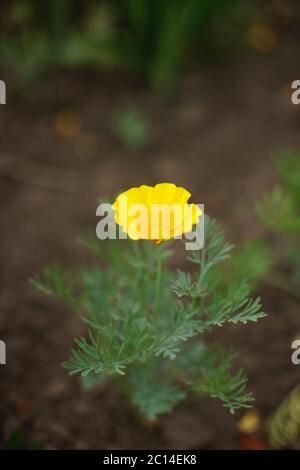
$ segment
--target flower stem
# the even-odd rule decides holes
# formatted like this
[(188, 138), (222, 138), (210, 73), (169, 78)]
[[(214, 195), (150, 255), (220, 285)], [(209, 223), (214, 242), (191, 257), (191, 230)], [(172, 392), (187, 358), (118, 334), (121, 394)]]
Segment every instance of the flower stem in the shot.
[(156, 250), (156, 279), (155, 292), (154, 309), (154, 313), (157, 314), (159, 309), (159, 305), (161, 288), (162, 267), (161, 253), (161, 249), (160, 244), (158, 244)]

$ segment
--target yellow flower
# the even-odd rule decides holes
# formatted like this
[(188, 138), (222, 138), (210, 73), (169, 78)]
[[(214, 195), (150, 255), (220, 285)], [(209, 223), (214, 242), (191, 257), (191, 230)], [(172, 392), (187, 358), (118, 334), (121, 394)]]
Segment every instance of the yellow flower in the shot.
[(244, 416), (237, 422), (237, 426), (240, 432), (248, 434), (253, 433), (257, 431), (261, 426), (262, 425), (261, 418), (257, 410), (251, 410), (244, 414)]
[(191, 195), (187, 190), (172, 183), (160, 183), (153, 187), (145, 185), (132, 188), (120, 194), (117, 198), (112, 206), (115, 212), (115, 221), (131, 239), (135, 240), (144, 239), (151, 240), (159, 243), (163, 240), (168, 240), (192, 231), (193, 225), (197, 224), (202, 212), (200, 208), (195, 204), (188, 204), (187, 202)]

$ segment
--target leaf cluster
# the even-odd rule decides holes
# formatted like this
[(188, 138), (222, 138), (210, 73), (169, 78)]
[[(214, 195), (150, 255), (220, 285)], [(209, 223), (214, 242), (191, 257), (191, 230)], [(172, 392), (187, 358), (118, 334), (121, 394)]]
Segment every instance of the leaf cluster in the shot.
[[(163, 270), (159, 311), (154, 310), (154, 298), (156, 275), (156, 246), (146, 241), (135, 242), (128, 240), (107, 240), (100, 243), (93, 235), (89, 235), (81, 242), (97, 256), (97, 265), (93, 267), (81, 267), (74, 277), (55, 266), (45, 269), (42, 276), (33, 278), (32, 283), (45, 294), (54, 295), (63, 300), (79, 315), (87, 326), (87, 336), (77, 338), (69, 360), (63, 366), (72, 374), (80, 373), (91, 385), (104, 380), (112, 380), (117, 382), (140, 412), (150, 419), (171, 410), (173, 406), (188, 395), (205, 394), (218, 399), (232, 412), (243, 406), (248, 406), (252, 399), (251, 395), (244, 391), (246, 380), (243, 372), (231, 373), (233, 356), (222, 349), (207, 346), (207, 334), (217, 327), (230, 323), (240, 323), (255, 322), (264, 316), (259, 298), (251, 299), (249, 292), (249, 287), (245, 281), (240, 280), (224, 284), (216, 269), (220, 263), (229, 258), (232, 246), (225, 242), (221, 229), (215, 221), (205, 217), (205, 243), (202, 251), (195, 251), (188, 257), (195, 267), (191, 272)], [(163, 262), (172, 254), (172, 243), (161, 244)]]
[(264, 195), (257, 205), (257, 212), (262, 222), (276, 233), (280, 235), (285, 245), (283, 259), (292, 267), (294, 280), (299, 280), (300, 266), (300, 175), (300, 156), (294, 152), (290, 151), (281, 153), (275, 160), (275, 167), (281, 183), (270, 192)]

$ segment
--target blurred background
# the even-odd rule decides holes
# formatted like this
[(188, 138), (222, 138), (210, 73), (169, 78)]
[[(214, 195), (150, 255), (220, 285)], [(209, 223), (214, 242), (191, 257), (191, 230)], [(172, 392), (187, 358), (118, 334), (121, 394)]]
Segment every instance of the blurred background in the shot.
[[(89, 260), (77, 240), (86, 230), (95, 228), (97, 201), (132, 186), (172, 181), (189, 189), (195, 202), (205, 203), (205, 211), (221, 222), (229, 239), (235, 243), (251, 238), (269, 237), (267, 230), (257, 219), (254, 208), (256, 200), (277, 181), (272, 159), (275, 153), (287, 149), (300, 150), (300, 107), (291, 103), (291, 82), (300, 78), (300, 4), (298, 0), (106, 0), (51, 0), (2, 0), (0, 7), (0, 79), (7, 83), (7, 105), (0, 105), (0, 199), (2, 218), (0, 237), (0, 338), (7, 344), (7, 364), (0, 367), (0, 446), (55, 449), (197, 448), (212, 449), (251, 447), (241, 437), (238, 423), (243, 413), (233, 417), (216, 402), (208, 399), (183, 405), (151, 427), (142, 424), (128, 407), (124, 399), (111, 384), (88, 391), (82, 389), (77, 377), (69, 377), (61, 365), (68, 355), (73, 337), (82, 331), (82, 324), (57, 302), (38, 293), (28, 282), (29, 277), (55, 261), (70, 267)], [(254, 391), (257, 411), (265, 420), (298, 382), (300, 369), (290, 363), (290, 345), (300, 331), (299, 300), (273, 287), (262, 285), (258, 289), (269, 317), (257, 325), (223, 328), (213, 339), (233, 346), (239, 353), (238, 364), (243, 366), (249, 377), (249, 389)], [(180, 254), (173, 260), (174, 266), (183, 266), (184, 260)]]

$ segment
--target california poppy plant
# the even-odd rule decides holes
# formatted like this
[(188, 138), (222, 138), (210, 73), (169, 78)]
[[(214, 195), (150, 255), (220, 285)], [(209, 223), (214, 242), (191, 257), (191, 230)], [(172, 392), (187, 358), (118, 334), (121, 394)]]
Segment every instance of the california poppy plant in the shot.
[(218, 270), (218, 265), (229, 257), (232, 246), (225, 242), (221, 229), (216, 222), (205, 216), (205, 241), (203, 247), (188, 251), (188, 261), (195, 264), (197, 268), (187, 272), (171, 269), (166, 261), (172, 254), (169, 243), (163, 243), (188, 232), (204, 217), (197, 205), (187, 203), (191, 195), (187, 190), (170, 183), (162, 183), (152, 187), (144, 185), (130, 189), (119, 195), (113, 205), (115, 221), (127, 234), (126, 240), (116, 238), (107, 240), (89, 236), (83, 240), (85, 246), (89, 248), (106, 263), (97, 262), (96, 266), (80, 268), (78, 277), (72, 276), (58, 267), (46, 268), (41, 278), (37, 277), (32, 280), (33, 284), (47, 294), (55, 295), (64, 300), (71, 309), (79, 314), (89, 329), (85, 337), (75, 338), (75, 346), (71, 351), (71, 357), (63, 366), (72, 374), (78, 373), (82, 375), (82, 383), (87, 387), (107, 381), (114, 381), (117, 386), (121, 387), (132, 404), (144, 416), (151, 420), (171, 411), (173, 407), (189, 395), (200, 397), (204, 394), (220, 399), (231, 412), (251, 404), (253, 396), (245, 391), (247, 379), (241, 371), (231, 372), (232, 354), (221, 347), (207, 345), (207, 334), (215, 328), (227, 324), (254, 322), (265, 316), (259, 299), (251, 299), (249, 285), (240, 279), (237, 283), (223, 282)]
[(191, 231), (194, 225), (198, 223), (199, 218), (202, 214), (201, 209), (195, 204), (189, 204), (188, 201), (191, 196), (190, 192), (183, 188), (171, 183), (160, 183), (153, 187), (145, 185), (138, 187), (134, 187), (120, 194), (117, 198), (112, 206), (115, 212), (115, 221), (131, 239), (136, 240), (142, 239), (151, 240), (159, 243), (164, 240), (173, 239)]
[[(115, 220), (122, 228), (125, 233), (133, 240), (145, 239), (153, 241), (157, 244), (164, 240), (169, 240), (176, 237), (180, 237), (185, 233), (191, 232), (192, 228), (197, 222), (202, 213), (201, 209), (195, 204), (188, 204), (191, 195), (187, 190), (172, 183), (160, 183), (153, 187), (145, 185), (132, 188), (120, 194), (112, 206), (115, 212)], [(161, 287), (162, 270), (161, 255), (159, 247), (156, 252), (156, 280), (153, 310), (154, 308), (154, 313), (158, 313)]]

